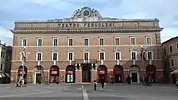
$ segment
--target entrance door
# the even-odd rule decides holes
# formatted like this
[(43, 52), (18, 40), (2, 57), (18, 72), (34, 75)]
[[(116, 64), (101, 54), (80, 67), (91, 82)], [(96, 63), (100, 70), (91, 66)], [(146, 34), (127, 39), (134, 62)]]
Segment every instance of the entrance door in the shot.
[(122, 83), (122, 75), (120, 74), (116, 74), (115, 77), (115, 83)]
[(83, 65), (82, 70), (82, 82), (91, 82), (91, 66), (89, 65)]
[(132, 82), (138, 82), (137, 75), (137, 73), (132, 73)]
[(42, 80), (41, 76), (41, 73), (37, 73), (36, 76), (36, 83), (41, 84), (41, 78)]

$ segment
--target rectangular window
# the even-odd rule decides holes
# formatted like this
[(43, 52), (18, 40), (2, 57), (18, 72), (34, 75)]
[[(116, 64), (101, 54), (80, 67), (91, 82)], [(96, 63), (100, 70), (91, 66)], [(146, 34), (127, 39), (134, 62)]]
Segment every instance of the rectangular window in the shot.
[(3, 57), (3, 52), (1, 50), (1, 57)]
[(3, 64), (1, 64), (1, 67), (0, 69), (2, 72), (3, 68)]
[(83, 56), (84, 56), (84, 60), (89, 60), (89, 53), (87, 52), (85, 52)]
[(131, 54), (131, 59), (133, 60), (137, 60), (137, 52), (136, 51), (132, 51)]
[(105, 53), (104, 52), (100, 52), (99, 55), (99, 60), (105, 60)]
[(37, 41), (37, 46), (43, 46), (43, 39), (42, 38), (38, 38)]
[(99, 39), (99, 44), (102, 45), (104, 45), (104, 39), (102, 38)]
[(27, 46), (27, 39), (26, 38), (22, 38), (22, 44), (23, 48), (25, 46)]
[(68, 52), (68, 60), (70, 61), (71, 60), (75, 60), (73, 59), (74, 55), (73, 57), (73, 52)]
[(178, 49), (178, 42), (177, 44), (177, 51)]
[(170, 51), (172, 54), (172, 46), (170, 46)]
[(151, 43), (151, 37), (146, 37), (146, 45), (151, 45), (152, 41)]
[(42, 61), (42, 52), (37, 52), (36, 55), (36, 61)]
[(121, 60), (121, 53), (119, 52), (115, 52), (115, 60)]
[(148, 51), (147, 54), (147, 60), (153, 60), (153, 52), (152, 51)]
[(115, 45), (120, 45), (120, 38), (115, 38)]
[(52, 55), (52, 60), (54, 61), (58, 60), (58, 52), (53, 52)]
[(171, 66), (174, 66), (174, 62), (172, 58), (171, 61)]
[(58, 46), (58, 38), (53, 38), (53, 46)]
[(131, 37), (130, 40), (130, 44), (132, 45), (136, 45), (136, 38), (135, 37)]
[(73, 40), (74, 39), (70, 38), (68, 40), (68, 46), (73, 46)]
[(89, 39), (86, 39), (85, 37), (84, 41), (84, 45), (87, 46), (89, 45)]

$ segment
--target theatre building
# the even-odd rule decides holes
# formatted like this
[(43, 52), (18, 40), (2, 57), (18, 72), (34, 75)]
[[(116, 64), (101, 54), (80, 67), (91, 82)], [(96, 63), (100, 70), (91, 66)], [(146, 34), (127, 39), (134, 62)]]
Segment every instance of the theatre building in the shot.
[[(162, 82), (163, 76), (163, 62), (161, 50), (160, 35), (160, 31), (163, 29), (159, 27), (159, 19), (123, 19), (104, 17), (96, 10), (88, 7), (84, 7), (80, 9), (77, 9), (71, 17), (62, 19), (46, 20), (38, 20), (16, 21), (14, 27), (11, 31), (14, 35), (13, 44), (13, 48), (11, 78), (13, 82), (16, 82), (23, 72), (26, 82), (35, 83), (40, 83), (46, 80), (52, 83), (80, 83), (91, 82), (97, 80), (99, 83), (101, 79), (105, 79), (106, 82), (109, 82), (111, 78), (114, 78), (115, 83), (122, 83), (126, 81), (126, 76), (130, 75), (132, 83), (141, 83), (143, 75), (150, 75), (153, 82)], [(22, 60), (22, 51), (25, 51), (25, 65), (23, 71)]]

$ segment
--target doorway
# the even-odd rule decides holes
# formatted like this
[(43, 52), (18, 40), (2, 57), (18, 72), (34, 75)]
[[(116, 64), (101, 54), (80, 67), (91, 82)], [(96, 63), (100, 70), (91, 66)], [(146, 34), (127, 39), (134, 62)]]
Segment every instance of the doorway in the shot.
[(115, 83), (122, 83), (122, 75), (120, 74), (115, 74)]
[(66, 68), (66, 78), (65, 79), (66, 83), (75, 83), (75, 66), (73, 65), (68, 65)]
[(82, 64), (82, 82), (91, 82), (91, 64)]
[(137, 73), (132, 73), (132, 82), (138, 82), (138, 79), (137, 76), (138, 78)]
[(41, 73), (36, 73), (36, 83), (41, 84), (42, 78), (42, 77)]

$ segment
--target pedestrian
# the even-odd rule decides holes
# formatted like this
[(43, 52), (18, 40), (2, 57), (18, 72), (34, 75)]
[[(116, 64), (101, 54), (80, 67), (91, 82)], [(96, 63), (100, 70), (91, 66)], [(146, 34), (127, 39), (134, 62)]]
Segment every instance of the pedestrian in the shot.
[(176, 82), (176, 86), (178, 89), (178, 78)]
[(102, 88), (104, 88), (105, 81), (103, 76), (102, 78), (101, 81)]
[(94, 89), (94, 91), (96, 91), (97, 85), (97, 81), (95, 79), (93, 83)]

